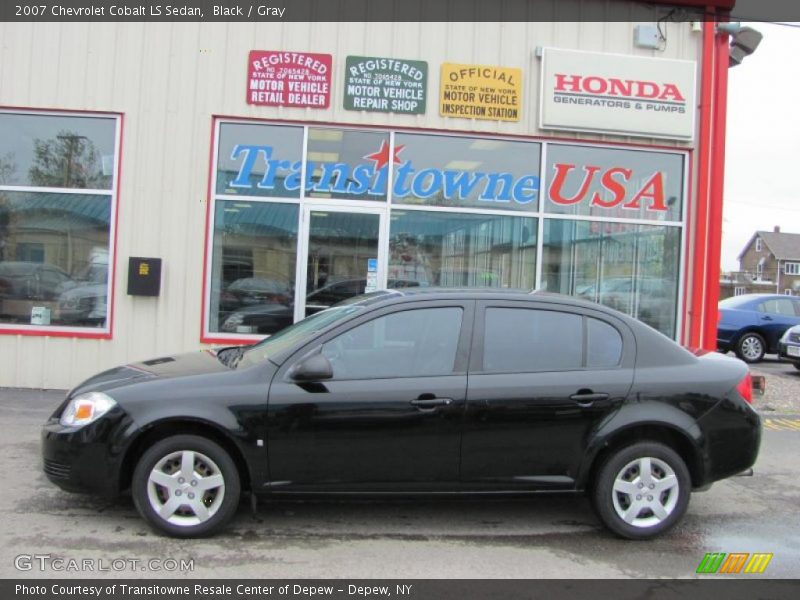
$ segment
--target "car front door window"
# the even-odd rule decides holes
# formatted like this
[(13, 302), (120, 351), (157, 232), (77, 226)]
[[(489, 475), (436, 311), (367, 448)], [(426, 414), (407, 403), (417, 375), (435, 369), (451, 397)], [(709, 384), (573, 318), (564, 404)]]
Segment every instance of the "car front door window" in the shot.
[(358, 326), (324, 344), (321, 351), (332, 363), (335, 380), (368, 379), (446, 375), (453, 372), (463, 313), (461, 307), (442, 307), (438, 308), (408, 310), (383, 316)]

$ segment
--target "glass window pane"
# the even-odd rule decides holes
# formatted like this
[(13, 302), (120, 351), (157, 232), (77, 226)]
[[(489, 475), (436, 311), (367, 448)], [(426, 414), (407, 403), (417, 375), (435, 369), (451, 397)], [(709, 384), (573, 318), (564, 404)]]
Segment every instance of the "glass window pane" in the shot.
[(612, 367), (619, 364), (622, 351), (622, 338), (616, 328), (600, 320), (587, 317), (587, 367), (594, 368)]
[(538, 207), (540, 156), (541, 144), (532, 142), (397, 133), (395, 137), (395, 149), (398, 161), (394, 168), (393, 203), (420, 204), (458, 207), (462, 206), (523, 211), (536, 211)]
[(389, 154), (389, 134), (385, 132), (373, 132), (324, 128), (309, 128), (308, 137), (307, 166), (307, 178), (309, 182), (306, 193), (308, 197), (386, 201), (387, 189)]
[(106, 323), (108, 290), (109, 238), (111, 203), (111, 195), (66, 194), (43, 192), (18, 192), (0, 191), (0, 322), (9, 324), (87, 326), (104, 327)]
[(533, 289), (535, 280), (536, 242), (536, 219), (508, 216), (444, 213), (409, 210), (393, 210), (391, 216), (388, 277), (394, 288), (408, 285), (458, 287), (504, 287)]
[(300, 198), (303, 134), (303, 128), (295, 126), (281, 126), (246, 123), (222, 123), (220, 127), (218, 147), (216, 192), (220, 194)]
[(113, 184), (116, 124), (115, 118), (32, 114), (0, 113), (0, 185), (98, 189), (111, 189)]
[(209, 317), (210, 332), (271, 334), (293, 323), (298, 217), (299, 207), (293, 204), (217, 200), (215, 207)]
[[(309, 235), (308, 245), (306, 315), (313, 314), (349, 298), (364, 293), (370, 276), (376, 277), (380, 216), (376, 214), (364, 214), (315, 210), (310, 212)], [(373, 292), (377, 281), (371, 282)], [(370, 271), (370, 262), (376, 268)]]
[(639, 319), (671, 337), (675, 334), (680, 251), (680, 228), (674, 227), (547, 219), (544, 225), (542, 288), (546, 290), (580, 297), (603, 304)]
[(547, 189), (545, 211), (554, 213), (657, 220), (680, 221), (682, 217), (683, 177), (683, 155), (569, 145), (550, 144), (547, 151), (546, 180)]
[(582, 316), (554, 311), (508, 308), (488, 308), (486, 312), (485, 322), (483, 368), (489, 372), (526, 372), (581, 369), (583, 342)]
[(404, 311), (378, 318), (354, 328), (323, 345), (322, 353), (331, 361), (335, 380), (432, 376), (449, 374), (453, 372), (463, 312), (461, 308), (447, 307)]

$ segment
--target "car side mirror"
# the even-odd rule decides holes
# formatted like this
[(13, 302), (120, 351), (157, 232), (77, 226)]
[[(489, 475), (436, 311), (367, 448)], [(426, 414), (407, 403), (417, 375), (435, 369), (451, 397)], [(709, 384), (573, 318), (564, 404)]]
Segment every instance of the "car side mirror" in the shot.
[(330, 361), (323, 354), (319, 353), (305, 358), (296, 364), (290, 369), (289, 374), (290, 379), (297, 382), (314, 382), (333, 378), (333, 370)]

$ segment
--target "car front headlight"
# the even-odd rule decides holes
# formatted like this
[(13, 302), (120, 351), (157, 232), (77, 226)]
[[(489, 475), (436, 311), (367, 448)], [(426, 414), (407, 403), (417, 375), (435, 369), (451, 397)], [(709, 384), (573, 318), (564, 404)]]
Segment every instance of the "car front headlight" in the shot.
[(60, 424), (64, 426), (71, 426), (73, 427), (82, 426), (93, 422), (105, 414), (117, 404), (115, 400), (106, 394), (101, 392), (90, 392), (81, 394), (70, 400), (60, 418)]

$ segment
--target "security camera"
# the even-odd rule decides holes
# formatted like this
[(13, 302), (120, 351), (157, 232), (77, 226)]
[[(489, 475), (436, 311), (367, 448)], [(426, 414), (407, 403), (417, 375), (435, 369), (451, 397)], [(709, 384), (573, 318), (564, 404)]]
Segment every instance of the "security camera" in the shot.
[(729, 68), (741, 64), (745, 57), (751, 55), (756, 49), (762, 40), (763, 36), (760, 32), (750, 27), (741, 27), (733, 36), (731, 43), (729, 54)]

